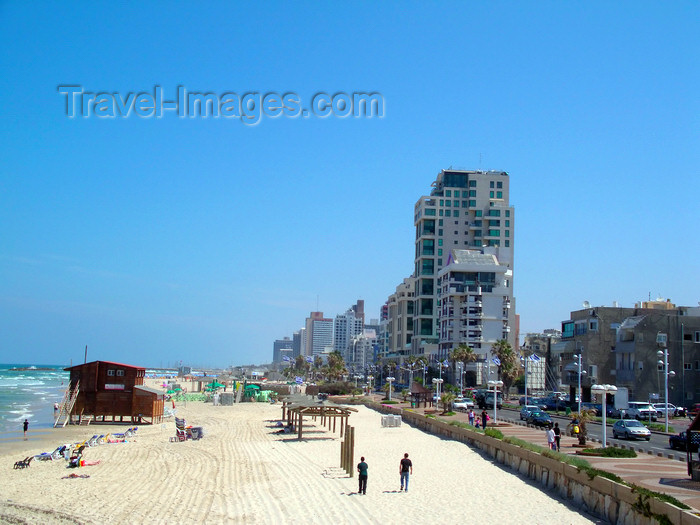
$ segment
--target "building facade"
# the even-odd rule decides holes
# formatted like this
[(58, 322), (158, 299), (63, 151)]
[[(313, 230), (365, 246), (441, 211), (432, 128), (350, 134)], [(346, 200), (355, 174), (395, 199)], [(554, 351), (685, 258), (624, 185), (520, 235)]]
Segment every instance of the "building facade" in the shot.
[(494, 356), (491, 350), (493, 345), (500, 340), (509, 340), (511, 329), (512, 271), (508, 265), (500, 263), (496, 255), (499, 247), (486, 247), (479, 249), (452, 249), (443, 268), (439, 271), (437, 281), (439, 308), (438, 359), (442, 360), (448, 357), (451, 351), (461, 345), (466, 345), (472, 348), (480, 362), (467, 364), (467, 371), (472, 370), (477, 372), (476, 378), (478, 385), (489, 378), (489, 366)]
[(288, 337), (284, 337), (283, 339), (274, 341), (273, 346), (273, 357), (272, 362), (276, 364), (282, 363), (284, 361), (283, 357), (285, 356), (291, 359), (293, 356), (293, 340)]
[(323, 317), (323, 312), (311, 312), (305, 323), (305, 334), (306, 338), (305, 353), (306, 356), (315, 356), (325, 354), (328, 348), (332, 348), (333, 344), (333, 319)]
[[(590, 385), (597, 383), (606, 383), (627, 388), (629, 399), (639, 401), (664, 400), (666, 374), (665, 367), (659, 364), (659, 352), (668, 351), (669, 373), (669, 403), (685, 406), (700, 401), (700, 308), (676, 306), (668, 301), (650, 301), (636, 304), (634, 308), (608, 307), (588, 307), (572, 312), (568, 320), (562, 322), (562, 341), (552, 346), (552, 358), (556, 364), (560, 385), (573, 391), (577, 388), (579, 376), (577, 355), (581, 355), (582, 369), (582, 401), (590, 401)], [(660, 334), (665, 344), (658, 342)]]
[[(513, 265), (515, 218), (514, 209), (509, 204), (509, 175), (502, 171), (474, 171), (449, 169), (441, 171), (433, 183), (430, 195), (422, 197), (416, 202), (414, 212), (415, 237), (413, 330), (411, 344), (411, 355), (425, 355), (436, 351), (438, 360), (450, 347), (446, 344), (440, 345), (440, 298), (437, 277), (447, 264), (452, 249), (496, 249), (499, 264), (510, 270), (509, 283), (511, 308), (508, 313), (507, 327), (514, 325), (515, 305), (512, 295), (513, 285)], [(515, 331), (505, 332), (512, 346), (516, 348)]]
[(359, 300), (356, 305), (350, 308), (343, 314), (337, 315), (334, 321), (333, 345), (335, 350), (340, 352), (347, 363), (350, 355), (350, 344), (353, 338), (362, 333), (364, 326), (364, 301)]

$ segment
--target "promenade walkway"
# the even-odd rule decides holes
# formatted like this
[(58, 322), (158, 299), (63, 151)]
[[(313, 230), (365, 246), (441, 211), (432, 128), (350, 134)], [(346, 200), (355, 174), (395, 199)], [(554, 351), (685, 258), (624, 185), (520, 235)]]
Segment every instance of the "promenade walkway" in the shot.
[[(677, 459), (671, 459), (637, 451), (637, 458), (605, 458), (589, 456), (584, 457), (593, 467), (613, 473), (630, 483), (658, 492), (665, 493), (673, 497), (700, 512), (700, 482), (692, 481), (688, 475), (686, 463)], [(544, 430), (526, 426), (519, 421), (503, 418), (499, 411), (499, 430), (506, 436), (514, 436), (526, 441), (546, 447), (547, 442)], [(577, 438), (561, 435), (561, 452), (576, 455), (579, 450)], [(460, 412), (452, 416), (440, 416), (438, 411), (437, 417), (447, 421), (453, 420), (467, 422), (467, 414)], [(417, 412), (434, 411), (434, 407), (411, 409)], [(589, 440), (590, 448), (601, 447), (600, 443)], [(401, 403), (395, 406), (402, 408), (411, 408), (409, 403)]]

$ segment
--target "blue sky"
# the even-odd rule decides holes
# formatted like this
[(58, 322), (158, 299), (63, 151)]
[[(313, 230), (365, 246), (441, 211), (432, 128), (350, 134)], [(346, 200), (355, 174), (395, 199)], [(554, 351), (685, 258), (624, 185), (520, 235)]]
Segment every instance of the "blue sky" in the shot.
[[(4, 2), (0, 4), (0, 277), (0, 362), (79, 362), (87, 344), (90, 357), (157, 367), (181, 361), (201, 367), (269, 362), (274, 341), (300, 328), (309, 312), (318, 308), (333, 318), (361, 297), (371, 318), (413, 267), (413, 206), (442, 168), (499, 169), (511, 174), (511, 202), (516, 208), (515, 294), (523, 332), (555, 328), (586, 300), (593, 304), (630, 306), (652, 294), (685, 305), (698, 305), (698, 167), (700, 163), (700, 19), (697, 2), (591, 2), (347, 3), (226, 2), (111, 5)], [(384, 118), (264, 118), (255, 126), (223, 118), (68, 118), (57, 85), (79, 85), (88, 92), (139, 93), (160, 85), (171, 99), (179, 85), (191, 91), (297, 93), (306, 105), (317, 92), (380, 92), (386, 101)]]

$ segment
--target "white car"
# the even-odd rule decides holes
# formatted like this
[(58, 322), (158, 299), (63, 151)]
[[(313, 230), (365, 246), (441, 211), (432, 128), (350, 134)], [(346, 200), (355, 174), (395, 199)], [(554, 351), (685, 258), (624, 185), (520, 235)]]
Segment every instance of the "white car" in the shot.
[[(656, 403), (658, 404), (653, 404), (653, 408), (657, 411), (658, 418), (665, 417), (666, 411), (666, 404), (662, 403)], [(669, 416), (676, 416), (679, 408), (669, 402), (668, 406), (668, 410)]]
[(633, 418), (638, 420), (655, 421), (657, 420), (657, 410), (650, 404), (646, 402), (639, 402), (631, 401), (628, 403), (629, 407), (625, 412), (627, 418)]
[(475, 407), (474, 403), (471, 399), (463, 398), (456, 398), (452, 405), (455, 410), (466, 411)]
[(527, 420), (527, 419), (532, 412), (536, 412), (541, 411), (541, 410), (540, 406), (536, 405), (524, 405), (520, 412), (520, 419), (523, 420)]
[(649, 441), (650, 439), (651, 433), (648, 428), (638, 421), (634, 419), (624, 419), (618, 421), (613, 425), (612, 432), (615, 439), (622, 437), (626, 439), (641, 438)]

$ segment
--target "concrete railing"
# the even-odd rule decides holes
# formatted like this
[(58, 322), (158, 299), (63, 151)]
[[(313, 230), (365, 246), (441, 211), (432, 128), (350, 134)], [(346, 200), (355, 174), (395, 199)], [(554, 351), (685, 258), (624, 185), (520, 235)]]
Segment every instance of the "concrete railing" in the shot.
[(543, 489), (556, 493), (560, 497), (570, 501), (581, 510), (612, 523), (626, 525), (655, 525), (660, 522), (654, 516), (660, 517), (665, 516), (671, 523), (679, 525), (700, 525), (700, 516), (692, 510), (685, 510), (664, 501), (635, 492), (632, 488), (600, 476), (591, 479), (586, 472), (561, 461), (481, 433), (437, 420), (412, 411), (374, 402), (344, 399), (342, 403), (363, 404), (381, 413), (401, 415), (403, 422), (429, 433), (462, 442), (478, 449), (498, 462), (539, 483)]

